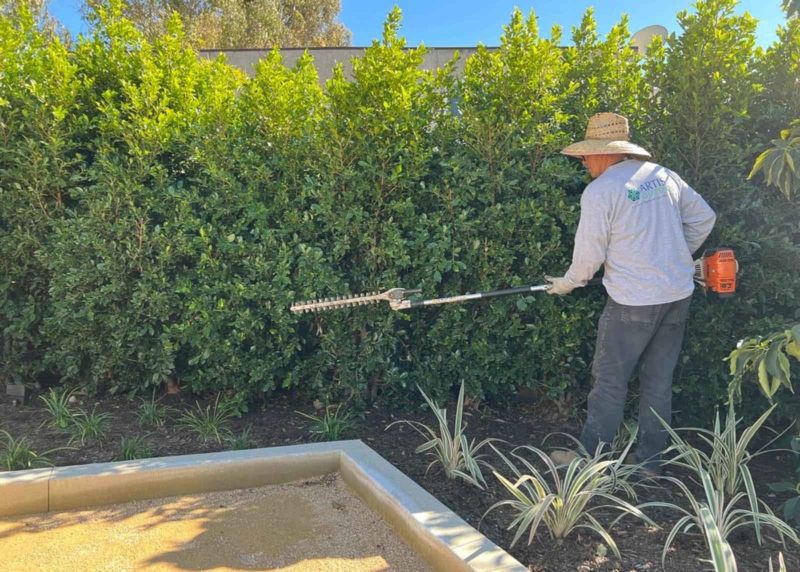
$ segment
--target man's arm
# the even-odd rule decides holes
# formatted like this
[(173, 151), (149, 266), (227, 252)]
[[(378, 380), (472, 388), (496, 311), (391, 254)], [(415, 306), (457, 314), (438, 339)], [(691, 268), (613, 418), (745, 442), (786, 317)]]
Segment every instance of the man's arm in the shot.
[(606, 204), (594, 195), (585, 192), (581, 199), (581, 214), (575, 240), (572, 263), (564, 278), (573, 287), (585, 286), (588, 281), (595, 275), (605, 261), (606, 253), (610, 238), (610, 213)]
[(678, 178), (681, 189), (680, 198), (680, 208), (684, 238), (691, 254), (695, 253), (701, 246), (713, 229), (716, 219), (715, 213), (702, 197), (685, 182)]

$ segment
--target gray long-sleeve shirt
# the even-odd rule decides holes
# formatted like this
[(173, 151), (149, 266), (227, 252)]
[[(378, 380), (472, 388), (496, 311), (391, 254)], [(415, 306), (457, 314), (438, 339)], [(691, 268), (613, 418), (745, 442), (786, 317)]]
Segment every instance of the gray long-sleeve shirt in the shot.
[(605, 264), (603, 283), (610, 297), (617, 303), (636, 306), (668, 303), (688, 297), (694, 291), (692, 254), (700, 247), (713, 228), (716, 216), (704, 199), (673, 172), (656, 164), (639, 160), (627, 160), (612, 166), (585, 189), (581, 199), (581, 215), (576, 236), (572, 263), (564, 278), (574, 286), (583, 286)]

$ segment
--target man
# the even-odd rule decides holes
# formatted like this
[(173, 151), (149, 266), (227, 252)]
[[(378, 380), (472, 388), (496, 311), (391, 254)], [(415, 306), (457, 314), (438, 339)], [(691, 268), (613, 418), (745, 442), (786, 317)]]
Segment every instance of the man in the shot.
[[(640, 388), (638, 449), (626, 460), (631, 463), (644, 463), (644, 471), (654, 475), (660, 472), (659, 456), (666, 444), (667, 435), (653, 411), (666, 421), (671, 422), (672, 376), (679, 354), (694, 283), (693, 253), (697, 251), (711, 231), (716, 217), (706, 202), (674, 172), (646, 160), (651, 156), (646, 150), (628, 141), (628, 120), (613, 113), (600, 113), (590, 118), (585, 140), (566, 147), (562, 154), (579, 158), (595, 180), (584, 190), (581, 200), (581, 215), (576, 236), (572, 263), (567, 273), (561, 278), (548, 277), (550, 294), (564, 295), (585, 284), (604, 265), (603, 283), (610, 296), (600, 319), (592, 371), (596, 381), (588, 399), (588, 416), (580, 440), (591, 455), (601, 443), (610, 444), (623, 418), (628, 382), (638, 363)], [(567, 464), (578, 455), (572, 451), (557, 451), (550, 456), (558, 464)]]

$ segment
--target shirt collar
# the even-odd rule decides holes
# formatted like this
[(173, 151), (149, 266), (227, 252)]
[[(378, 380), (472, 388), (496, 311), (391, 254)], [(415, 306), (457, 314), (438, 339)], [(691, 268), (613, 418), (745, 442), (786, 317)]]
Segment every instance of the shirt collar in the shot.
[(632, 162), (639, 161), (636, 159), (628, 159), (621, 161), (612, 165), (606, 169), (606, 173), (607, 173), (620, 167), (624, 165), (630, 164)]

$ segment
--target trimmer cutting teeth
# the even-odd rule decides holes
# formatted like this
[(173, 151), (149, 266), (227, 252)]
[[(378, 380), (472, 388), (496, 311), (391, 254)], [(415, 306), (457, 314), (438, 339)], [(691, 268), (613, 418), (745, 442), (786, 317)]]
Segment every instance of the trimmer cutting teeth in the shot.
[(384, 300), (389, 302), (392, 309), (399, 310), (403, 302), (410, 302), (404, 299), (406, 295), (422, 293), (420, 289), (412, 290), (400, 288), (392, 288), (382, 293), (378, 292), (374, 292), (340, 297), (311, 300), (304, 302), (297, 303), (291, 306), (291, 312), (296, 313), (315, 312), (374, 304)]

